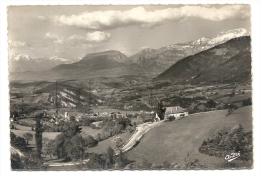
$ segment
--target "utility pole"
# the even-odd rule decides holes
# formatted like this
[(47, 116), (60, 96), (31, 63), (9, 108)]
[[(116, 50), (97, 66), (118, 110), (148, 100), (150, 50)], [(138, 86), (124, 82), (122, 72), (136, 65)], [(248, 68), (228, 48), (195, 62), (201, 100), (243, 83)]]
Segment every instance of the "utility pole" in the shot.
[(56, 97), (55, 102), (56, 108), (57, 110), (57, 79), (56, 81), (56, 94), (55, 99)]
[(80, 98), (81, 88), (79, 88), (78, 91), (78, 109), (80, 105), (81, 100), (80, 102)]
[(88, 102), (89, 106), (89, 113), (91, 109), (91, 82), (92, 80), (90, 78), (89, 83), (89, 98)]
[(152, 107), (153, 96), (152, 98), (153, 95), (152, 94), (153, 88), (151, 86), (149, 99), (149, 103)]

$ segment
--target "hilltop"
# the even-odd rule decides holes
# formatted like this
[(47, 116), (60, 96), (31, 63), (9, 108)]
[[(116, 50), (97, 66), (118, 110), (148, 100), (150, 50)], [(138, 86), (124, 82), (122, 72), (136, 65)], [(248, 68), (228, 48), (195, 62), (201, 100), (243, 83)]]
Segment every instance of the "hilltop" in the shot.
[(223, 44), (221, 44), (212, 48), (194, 55), (185, 58), (179, 61), (173, 65), (168, 69), (153, 80), (170, 80), (174, 82), (185, 83), (199, 84), (200, 83), (215, 83), (238, 82), (243, 82), (251, 80), (251, 51), (250, 36), (245, 36), (232, 39)]
[[(184, 162), (188, 152), (190, 153), (190, 159), (192, 160), (197, 159), (201, 162), (206, 163), (209, 168), (215, 168), (213, 169), (223, 168), (225, 162), (224, 158), (215, 157), (202, 154), (198, 150), (202, 143), (204, 139), (208, 138), (213, 134), (224, 128), (230, 129), (239, 124), (243, 126), (246, 132), (252, 129), (252, 121), (251, 106), (239, 108), (235, 111), (227, 118), (226, 115), (227, 111), (225, 110), (211, 112), (189, 116), (183, 119), (175, 121), (162, 123), (161, 125), (148, 131), (138, 145), (130, 151), (128, 153), (129, 158), (134, 160), (140, 164), (144, 158), (153, 163), (163, 163), (164, 161), (175, 162)], [(245, 163), (237, 160), (233, 162), (239, 166), (240, 164), (245, 166), (246, 161)], [(245, 167), (250, 167), (250, 162), (248, 166)]]
[(19, 55), (10, 60), (10, 79), (23, 80), (34, 80), (37, 76), (37, 80), (50, 78), (57, 79), (77, 79), (93, 77), (116, 77), (124, 75), (141, 75), (153, 77), (157, 76), (179, 61), (189, 56), (192, 56), (235, 38), (243, 36), (247, 33), (245, 29), (235, 29), (220, 33), (216, 38), (203, 37), (199, 39), (192, 41), (170, 45), (156, 49), (146, 48), (139, 52), (129, 57), (119, 51), (111, 50), (87, 54), (81, 59), (73, 62), (63, 58), (55, 57), (39, 59), (40, 58), (35, 58), (25, 55)]
[(247, 32), (245, 29), (239, 28), (241, 29), (236, 29), (223, 32), (219, 33), (216, 38), (203, 37), (196, 40), (183, 43), (179, 43), (163, 47), (156, 49), (146, 48), (140, 52), (134, 55), (129, 57), (129, 62), (134, 63), (138, 66), (142, 68), (143, 71), (148, 72), (152, 72), (156, 74), (161, 73), (174, 64), (178, 61), (188, 56), (196, 54), (228, 41), (234, 38), (245, 36)]

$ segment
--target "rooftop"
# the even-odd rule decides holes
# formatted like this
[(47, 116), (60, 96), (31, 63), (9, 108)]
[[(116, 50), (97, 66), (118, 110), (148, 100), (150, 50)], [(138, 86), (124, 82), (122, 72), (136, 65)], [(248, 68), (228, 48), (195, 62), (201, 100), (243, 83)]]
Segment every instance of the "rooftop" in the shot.
[(186, 110), (179, 106), (174, 106), (172, 107), (165, 107), (166, 109), (165, 114), (171, 114), (182, 113), (186, 111)]

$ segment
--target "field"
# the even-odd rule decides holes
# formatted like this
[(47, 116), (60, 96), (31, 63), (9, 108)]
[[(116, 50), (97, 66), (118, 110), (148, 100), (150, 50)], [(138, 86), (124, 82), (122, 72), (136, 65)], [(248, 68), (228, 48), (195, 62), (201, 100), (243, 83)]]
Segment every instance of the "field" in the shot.
[(106, 107), (107, 108), (93, 108), (93, 112), (96, 113), (102, 113), (107, 112), (108, 113), (115, 112), (119, 112), (123, 114), (128, 113), (128, 114), (141, 113), (138, 111), (127, 111), (115, 109), (111, 109)]
[[(128, 157), (133, 160), (137, 161), (139, 164), (145, 158), (150, 162), (160, 164), (164, 162), (165, 160), (171, 162), (184, 163), (188, 152), (191, 153), (190, 158), (193, 159), (199, 159), (199, 161), (205, 163), (208, 167), (217, 169), (222, 167), (225, 162), (224, 158), (220, 158), (199, 153), (198, 149), (201, 145), (203, 140), (211, 136), (209, 135), (215, 134), (219, 130), (224, 128), (232, 128), (240, 123), (244, 128), (246, 132), (252, 129), (252, 109), (251, 105), (246, 107), (243, 107), (236, 110), (231, 115), (226, 117), (227, 111), (225, 110), (206, 113), (189, 116), (181, 120), (169, 122), (166, 122), (160, 126), (152, 129), (145, 135), (138, 146), (128, 152)], [(244, 163), (237, 160), (233, 162), (238, 165), (250, 167)]]
[[(11, 132), (12, 132), (16, 135), (22, 137), (23, 137), (24, 134), (28, 132), (32, 134), (33, 134), (33, 140), (31, 141), (29, 141), (29, 145), (35, 145), (35, 136), (34, 138), (35, 133), (34, 131), (30, 131), (16, 130), (11, 130)], [(60, 134), (60, 132), (43, 132), (42, 137), (45, 138), (52, 140), (53, 140), (57, 137), (56, 136)]]
[[(87, 149), (86, 153), (87, 152), (94, 153), (98, 153), (100, 154), (107, 151), (107, 149), (110, 145), (111, 148), (116, 148), (116, 145), (114, 141), (112, 140), (116, 137), (114, 136), (102, 141), (100, 141), (96, 147)], [(121, 138), (123, 143), (125, 143), (131, 136), (133, 134), (128, 131), (125, 133), (117, 135), (118, 136)]]
[(87, 137), (89, 135), (93, 136), (95, 138), (98, 133), (102, 133), (103, 130), (102, 129), (96, 130), (98, 129), (93, 129), (89, 127), (85, 126), (83, 126), (79, 127), (82, 128), (81, 132), (82, 130), (81, 134), (83, 138)]
[[(226, 117), (227, 110), (203, 113), (189, 116), (178, 121), (166, 122), (161, 122), (159, 126), (152, 129), (147, 132), (136, 147), (126, 153), (129, 159), (141, 163), (145, 157), (149, 162), (156, 164), (161, 164), (165, 161), (183, 164), (186, 162), (187, 153), (190, 153), (190, 159), (197, 159), (201, 162), (205, 163), (209, 168), (222, 168), (226, 162), (224, 158), (219, 158), (199, 153), (198, 149), (201, 145), (203, 140), (208, 138), (224, 127), (231, 128), (241, 123), (247, 132), (252, 129), (251, 106), (236, 109), (231, 115)], [(242, 101), (251, 97), (251, 86), (236, 86), (232, 84), (208, 86), (182, 85), (164, 84), (152, 83), (148, 85), (148, 82), (143, 82), (139, 84), (131, 84), (125, 81), (123, 87), (110, 87), (110, 84), (96, 83), (92, 84), (93, 88), (92, 93), (98, 96), (97, 99), (103, 100), (102, 104), (91, 104), (91, 108), (94, 113), (104, 116), (112, 112), (119, 113), (123, 115), (130, 114), (141, 114), (144, 116), (150, 116), (144, 112), (151, 111), (146, 109), (150, 104), (150, 99), (161, 99), (164, 106), (172, 106), (176, 104), (174, 101), (176, 97), (185, 98), (205, 97), (205, 100), (184, 100), (183, 106), (188, 106), (185, 108), (200, 108), (203, 112), (208, 98), (212, 99), (216, 102), (218, 106), (223, 106), (223, 103), (233, 103), (241, 107)], [(20, 109), (22, 105), (26, 106), (41, 105), (52, 92), (48, 92), (45, 84), (37, 87), (43, 93), (35, 94), (33, 102), (32, 91), (36, 83), (30, 83), (34, 85), (22, 85), (21, 92), (16, 93), (16, 88), (12, 89), (13, 95), (12, 104), (21, 106), (13, 106), (14, 110)], [(99, 142), (97, 146), (92, 148), (86, 148), (84, 152), (96, 153), (100, 154), (106, 152), (108, 147), (116, 148), (115, 137), (119, 136), (124, 144), (134, 133), (126, 132), (109, 138)], [(93, 129), (83, 125), (81, 134), (84, 138), (91, 134), (95, 139), (98, 133), (102, 134), (104, 129)], [(58, 108), (59, 114), (67, 112), (70, 115), (83, 115), (82, 109), (71, 107)], [(22, 138), (24, 134), (28, 132), (35, 134), (30, 127), (22, 126), (14, 123), (18, 130), (10, 130)], [(46, 109), (49, 115), (55, 114), (57, 109), (52, 106), (44, 105), (41, 109), (34, 111), (31, 116)], [(43, 132), (43, 138), (54, 139), (60, 133), (56, 132)], [(236, 159), (233, 163), (237, 166), (250, 167), (250, 163), (242, 162)], [(132, 125), (143, 123), (144, 118), (131, 118)], [(111, 106), (109, 98), (114, 98), (114, 101), (120, 104), (117, 106)], [(29, 147), (35, 147), (35, 138), (29, 142)], [(43, 156), (45, 161), (50, 161), (50, 155)], [(33, 119), (26, 118), (19, 121), (28, 121)], [(43, 144), (43, 154), (47, 146)], [(234, 91), (235, 95), (230, 98), (230, 94)], [(97, 124), (101, 122), (95, 122), (92, 124)], [(72, 169), (76, 167), (67, 168), (65, 169)], [(108, 83), (113, 80), (107, 80)], [(168, 100), (162, 100), (167, 97)], [(135, 108), (129, 109), (131, 106)], [(119, 105), (126, 105), (126, 107)]]

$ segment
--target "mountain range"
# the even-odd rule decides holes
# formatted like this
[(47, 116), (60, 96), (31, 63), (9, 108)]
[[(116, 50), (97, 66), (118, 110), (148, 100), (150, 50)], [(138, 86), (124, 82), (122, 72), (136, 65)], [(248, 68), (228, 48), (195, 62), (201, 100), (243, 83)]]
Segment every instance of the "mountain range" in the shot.
[[(199, 70), (195, 73), (192, 72), (195, 70), (190, 70), (190, 74), (186, 74), (185, 72), (181, 71), (181, 67), (177, 69), (177, 66), (183, 61), (192, 62), (193, 59), (186, 59), (189, 58), (197, 57), (198, 54), (205, 59), (209, 58), (208, 60), (213, 62), (215, 58), (223, 57), (224, 58), (240, 57), (234, 55), (238, 54), (245, 55), (244, 49), (242, 53), (239, 52), (243, 50), (238, 49), (238, 46), (233, 45), (234, 41), (241, 41), (235, 38), (242, 38), (247, 35), (247, 31), (244, 29), (235, 29), (220, 33), (217, 37), (213, 38), (204, 37), (190, 42), (176, 44), (156, 49), (147, 48), (132, 56), (128, 57), (119, 51), (111, 50), (95, 53), (87, 54), (79, 61), (71, 63), (65, 59), (55, 57), (51, 59), (33, 59), (28, 56), (15, 57), (10, 62), (10, 71), (12, 71), (14, 67), (16, 71), (26, 71), (30, 70), (35, 71), (35, 70), (40, 71), (48, 67), (47, 71), (28, 73), (20, 74), (12, 73), (10, 78), (15, 77), (15, 79), (20, 79), (32, 77), (42, 79), (50, 78), (57, 79), (83, 79), (93, 77), (118, 77), (124, 75), (140, 75), (153, 77), (156, 80), (160, 79), (181, 80), (181, 75), (183, 80), (193, 78), (192, 81), (197, 80), (195, 81), (206, 79), (206, 76), (199, 72), (206, 71), (205, 69), (198, 65)], [(250, 44), (248, 40), (242, 40), (242, 45), (250, 49)], [(213, 49), (219, 46), (223, 46), (223, 49)], [(203, 64), (207, 67), (208, 61), (200, 63)], [(215, 64), (215, 66), (221, 63), (220, 59), (216, 59), (220, 62)], [(222, 44), (230, 43), (230, 46)], [(39, 64), (42, 68), (37, 69)], [(53, 68), (49, 68), (51, 64)], [(44, 62), (48, 63), (46, 66)], [(179, 69), (178, 73), (175, 71)]]
[(236, 29), (227, 31), (225, 32), (221, 32), (217, 37), (213, 38), (204, 37), (194, 41), (184, 43), (180, 43), (164, 47), (157, 49), (158, 50), (148, 48), (143, 50), (140, 52), (130, 57), (129, 60), (141, 67), (143, 71), (144, 70), (148, 72), (152, 72), (154, 71), (158, 73), (160, 73), (164, 71), (172, 65), (178, 61), (188, 56), (193, 55), (202, 51), (204, 51), (208, 49), (223, 43), (231, 39), (243, 36), (247, 34), (247, 30), (240, 28), (241, 29)]
[(58, 65), (66, 63), (67, 64), (72, 63), (72, 61), (62, 58), (55, 56), (48, 58), (35, 58), (25, 54), (19, 54), (14, 56), (9, 59), (9, 71), (12, 72), (16, 72), (35, 71), (39, 71), (48, 70)]
[[(69, 64), (64, 64), (57, 66), (52, 69), (54, 71), (73, 70), (79, 70), (93, 72), (98, 75), (103, 76), (107, 75), (105, 70), (110, 71), (113, 69), (118, 74), (131, 74), (158, 75), (174, 64), (178, 61), (188, 56), (201, 52), (218, 45), (224, 43), (229, 40), (238, 37), (243, 36), (248, 32), (244, 29), (236, 29), (225, 32), (220, 33), (217, 37), (211, 39), (211, 38), (204, 37), (197, 40), (185, 43), (181, 43), (160, 48), (156, 50), (156, 49), (147, 48), (136, 54), (132, 56), (128, 57), (122, 53), (118, 51), (113, 50), (105, 51), (97, 53), (88, 54), (79, 61)], [(109, 75), (112, 76), (111, 71)], [(96, 72), (100, 71), (100, 73)]]
[(251, 40), (249, 36), (245, 36), (241, 37), (235, 38), (224, 43), (207, 50), (185, 58), (179, 61), (158, 76), (153, 80), (169, 80), (174, 82), (198, 84), (203, 83), (211, 83), (220, 82), (224, 83), (237, 82), (242, 82), (251, 80)]

